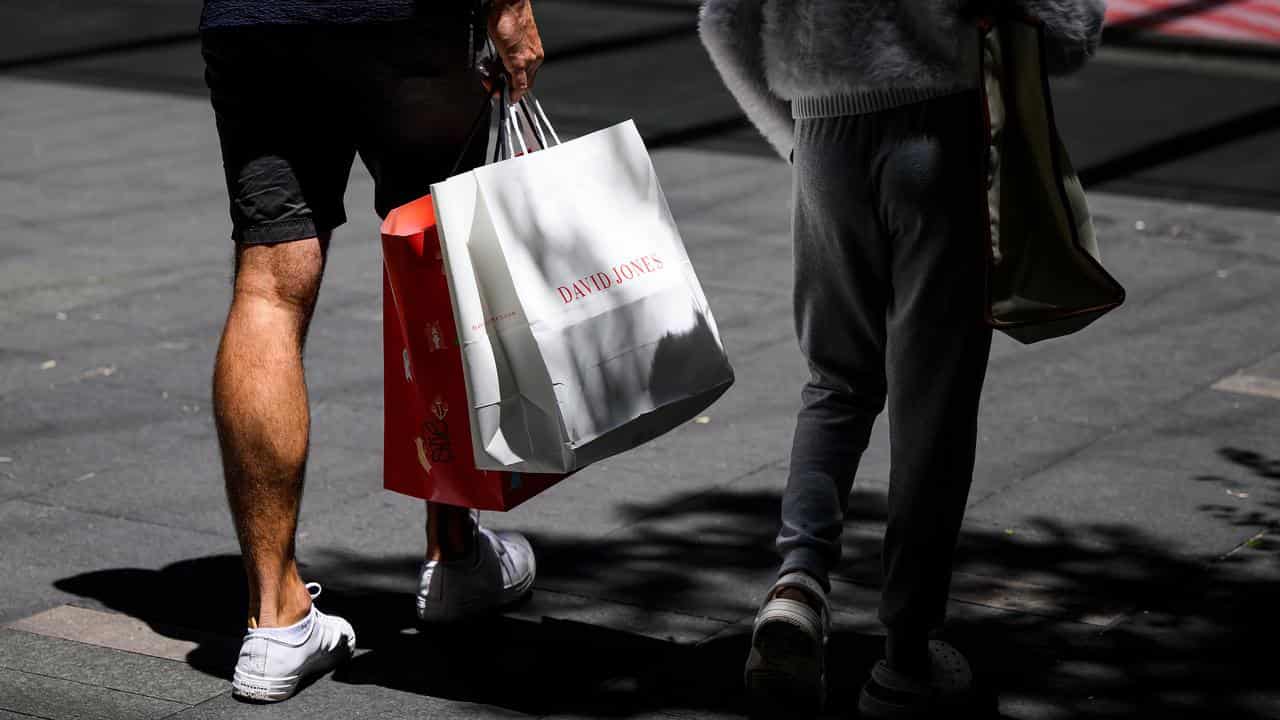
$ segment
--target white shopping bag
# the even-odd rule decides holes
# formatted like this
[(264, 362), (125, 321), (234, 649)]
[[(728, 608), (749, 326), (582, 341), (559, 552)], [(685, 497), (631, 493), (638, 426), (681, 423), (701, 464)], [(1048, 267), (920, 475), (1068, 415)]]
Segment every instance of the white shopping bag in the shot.
[[(734, 378), (717, 327), (673, 220), (642, 139), (631, 120), (584, 137), (484, 166), (431, 186), (463, 355), (477, 468), (526, 472), (569, 472), (642, 443), (692, 418), (727, 390)], [(507, 149), (531, 137), (555, 137), (549, 125), (522, 132), (513, 113), (502, 118)], [(525, 120), (545, 120), (535, 102), (526, 103)]]

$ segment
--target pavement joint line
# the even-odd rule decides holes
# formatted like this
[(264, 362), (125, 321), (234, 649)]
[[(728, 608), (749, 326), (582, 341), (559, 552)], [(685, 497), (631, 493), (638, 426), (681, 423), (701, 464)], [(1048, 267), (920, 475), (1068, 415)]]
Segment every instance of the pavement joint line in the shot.
[(725, 623), (724, 626), (707, 635), (707, 636), (693, 644), (695, 646), (702, 646), (729, 633), (746, 622), (753, 620), (756, 615), (756, 610), (739, 616), (734, 621)]
[(701, 281), (701, 285), (705, 289), (717, 290), (725, 292), (736, 292), (744, 294), (757, 295), (771, 297), (791, 298), (791, 293), (783, 291), (777, 291), (765, 289), (758, 287), (749, 287), (723, 283), (719, 283), (714, 281)]
[(1035, 617), (1053, 621), (1057, 623), (1064, 623), (1087, 628), (1100, 633), (1105, 632), (1127, 619), (1133, 617), (1137, 609), (1136, 606), (1112, 614), (1106, 622), (1090, 622), (1074, 617), (1069, 613), (1062, 613), (1044, 612), (1026, 609), (1013, 608), (955, 596), (949, 596), (950, 602), (982, 608), (1012, 615)]
[[(1160, 200), (1166, 202), (1187, 202), (1188, 190), (1212, 194), (1217, 204), (1216, 209), (1262, 211), (1264, 207), (1273, 211), (1280, 202), (1280, 193), (1266, 191), (1255, 188), (1177, 181), (1139, 174), (1111, 181), (1091, 192), (1106, 192), (1113, 195), (1145, 200)], [(1125, 192), (1125, 188), (1134, 186), (1152, 189), (1148, 193)], [(1195, 205), (1209, 205), (1205, 200), (1199, 200)]]
[[(1133, 616), (1137, 608), (1133, 607), (1117, 612), (1107, 623), (1092, 623), (1083, 621), (1065, 612), (1060, 613), (1044, 612), (1021, 608), (1013, 608), (964, 597), (949, 593), (948, 600), (960, 604), (984, 608), (1011, 615), (1036, 617), (1095, 629), (1100, 632), (1105, 632), (1117, 623)], [(831, 577), (832, 581), (850, 585), (867, 590), (880, 591), (881, 586), (833, 573)], [(1084, 594), (1075, 596), (1081, 599), (1090, 599), (1093, 595)]]
[(186, 703), (168, 698), (158, 697), (116, 687), (85, 682), (66, 677), (55, 676), (0, 664), (0, 668), (18, 673), (57, 681), (70, 683), (84, 687), (89, 687), (163, 702), (182, 705), (191, 707)]
[(735, 356), (739, 358), (754, 358), (763, 352), (780, 346), (785, 344), (789, 345), (796, 342), (793, 331), (788, 331), (785, 335), (772, 339), (767, 339), (749, 346)]
[[(167, 393), (167, 400), (181, 401), (204, 405), (212, 412), (211, 393), (202, 395), (190, 394), (185, 390), (161, 390), (161, 393)], [(123, 389), (144, 392), (157, 390), (156, 386), (152, 384), (138, 383), (119, 379), (108, 381), (103, 384)], [(130, 368), (126, 367), (117, 367), (114, 375), (118, 376), (122, 375), (127, 376)], [(63, 387), (68, 383), (58, 383), (49, 387)]]
[(538, 591), (602, 603), (634, 608), (642, 610), (660, 612), (664, 614), (673, 615), (699, 620), (704, 620), (724, 624), (730, 624), (737, 622), (718, 617), (691, 613), (680, 610), (670, 609), (657, 606), (628, 602), (611, 598), (584, 594), (540, 585), (535, 583), (534, 588)]
[[(982, 495), (975, 500), (970, 500), (967, 504), (967, 510), (971, 510), (994, 497), (1028, 481), (1062, 463), (1073, 459), (1104, 440), (1129, 428), (1133, 424), (1109, 429), (1103, 428), (1097, 428), (1097, 435), (1072, 448), (1067, 449), (1055, 454), (1021, 476), (1015, 478), (1009, 482)], [(1086, 424), (1082, 427), (1094, 427)]]
[(156, 193), (162, 200), (145, 202), (128, 205), (117, 205), (99, 210), (93, 210), (76, 214), (63, 214), (54, 219), (33, 221), (29, 222), (39, 229), (49, 226), (68, 222), (100, 220), (158, 210), (166, 210), (179, 205), (206, 203), (211, 204), (221, 199), (225, 202), (226, 190), (220, 189), (216, 191), (209, 190), (179, 194)]
[[(163, 279), (156, 283), (146, 285), (145, 290), (163, 289), (177, 281), (186, 281), (205, 276), (205, 265), (213, 266), (213, 262), (194, 265), (186, 263), (156, 267), (152, 266), (138, 267), (107, 274), (94, 274), (98, 279), (98, 284), (107, 285), (113, 281), (126, 281), (139, 277), (146, 279), (162, 273)], [(34, 292), (67, 290), (84, 287), (85, 279), (55, 282), (0, 291), (0, 298), (24, 295), (28, 295)], [(47, 228), (31, 228), (46, 232), (50, 232), (64, 239), (71, 240), (70, 236), (58, 230), (51, 230)], [(98, 322), (130, 325), (124, 321), (114, 321), (105, 319)], [(89, 303), (68, 307), (63, 310), (68, 311), (81, 307), (87, 307)], [(35, 317), (42, 317), (42, 313), (30, 313)], [(131, 293), (119, 297), (130, 297)]]
[[(183, 526), (173, 525), (144, 519), (92, 510), (76, 508), (40, 500), (36, 496), (65, 485), (68, 481), (55, 486), (45, 489), (32, 494), (14, 499), (31, 504), (53, 509), (123, 522), (132, 523), (188, 533), (208, 537), (214, 537), (225, 540), (231, 539), (230, 536), (212, 531)], [(114, 468), (127, 467), (127, 463)]]
[(161, 716), (155, 720), (168, 720), (190, 711), (201, 707), (206, 704), (222, 698), (230, 696), (231, 692), (230, 688), (222, 692), (193, 705), (188, 706), (175, 711), (169, 714)]
[[(1187, 243), (1183, 243), (1172, 240), (1165, 243), (1196, 254), (1222, 258), (1230, 258), (1237, 261), (1253, 263), (1273, 267), (1280, 267), (1280, 259), (1264, 253), (1254, 252), (1228, 247), (1221, 247), (1213, 248)], [(1280, 199), (1280, 194), (1277, 194), (1276, 198)]]
[(1280, 70), (1272, 59), (1265, 60), (1248, 57), (1213, 56), (1205, 54), (1187, 55), (1178, 50), (1103, 44), (1099, 49), (1093, 60), (1102, 63), (1163, 69), (1174, 68), (1237, 77), (1251, 77), (1265, 79), (1280, 79)]
[(188, 30), (179, 31), (111, 43), (41, 54), (0, 61), (0, 72), (5, 74), (35, 68), (40, 66), (95, 59), (100, 57), (189, 43), (199, 42), (199, 34)]
[(77, 163), (54, 164), (11, 172), (0, 172), (0, 179), (20, 183), (24, 183), (44, 175), (105, 167), (118, 166), (124, 161), (129, 161), (165, 159), (187, 156), (199, 157), (199, 151), (188, 146), (168, 149), (154, 150), (144, 155), (133, 152), (119, 156), (104, 157)]
[(589, 41), (550, 50), (544, 63), (548, 65), (577, 61), (588, 57), (610, 53), (627, 52), (650, 45), (655, 45), (678, 39), (683, 39), (697, 35), (696, 23), (687, 21), (696, 17), (696, 9), (688, 17), (678, 24), (674, 24), (644, 32), (599, 40)]
[(34, 718), (38, 720), (51, 720), (45, 716), (36, 715), (16, 710), (6, 707), (0, 707), (2, 709), (6, 712), (23, 717)]
[[(1168, 411), (1199, 393), (1213, 388), (1217, 380), (1206, 383), (1192, 386), (1191, 389), (1165, 402), (1151, 406), (1125, 424), (1100, 429), (1100, 434), (1072, 450), (1046, 462), (1041, 466), (984, 495), (979, 499), (968, 504), (967, 510), (973, 510), (996, 495), (1007, 491), (1032, 480), (1056, 466), (1080, 455), (1106, 441), (1125, 434), (1137, 428), (1151, 425), (1148, 419), (1157, 413)], [(1280, 351), (1280, 347), (1275, 347), (1257, 355), (1244, 366), (1250, 367), (1258, 364)]]
[[(0, 631), (16, 632), (97, 648), (189, 666), (188, 662), (173, 657), (134, 650), (116, 645), (110, 645), (79, 639), (65, 635), (55, 635), (21, 626), (26, 621), (62, 608), (70, 608), (81, 611), (115, 617), (147, 625), (149, 632), (166, 637), (163, 633), (152, 628), (151, 623), (122, 612), (78, 605), (73, 602), (60, 604), (42, 611), (0, 625)], [(185, 641), (197, 646), (203, 642), (224, 640), (230, 642), (236, 641), (236, 637), (165, 624), (159, 626), (177, 633), (182, 633), (200, 640)]]
[(1084, 188), (1088, 189), (1107, 182), (1126, 178), (1179, 161), (1197, 154), (1271, 133), (1280, 119), (1280, 104), (1273, 104), (1211, 123), (1184, 130), (1111, 155), (1079, 169), (1079, 178)]
[[(1130, 307), (1130, 311), (1135, 320), (1140, 314), (1133, 311), (1155, 306), (1161, 304), (1166, 296), (1182, 291), (1186, 291), (1189, 285), (1198, 281), (1205, 282), (1209, 281), (1220, 282), (1209, 269), (1205, 269), (1201, 275), (1190, 278), (1177, 278), (1170, 280), (1167, 284), (1141, 296), (1138, 300), (1127, 296), (1125, 305)], [(1161, 332), (1167, 328), (1160, 328)]]
[[(1280, 266), (1280, 258), (1266, 253), (1241, 249), (1227, 245), (1213, 246), (1188, 242), (1177, 237), (1164, 237), (1152, 234), (1124, 235), (1113, 244), (1126, 244), (1138, 242), (1138, 238), (1157, 241), (1161, 247), (1175, 247), (1195, 254), (1213, 257), (1227, 258), (1270, 266)], [(1248, 208), (1206, 205), (1202, 203), (1186, 203), (1196, 210), (1212, 210), (1217, 212), (1228, 211), (1277, 217), (1278, 213)], [(1106, 195), (1127, 200), (1150, 201), (1152, 197), (1094, 190), (1088, 195)], [(1160, 199), (1161, 204), (1176, 203), (1176, 200)], [(1109, 231), (1105, 228), (1098, 233), (1105, 236)], [(1156, 292), (1165, 293), (1168, 288), (1162, 288)], [(1108, 245), (1114, 241), (1104, 240)], [(1144, 297), (1144, 304), (1150, 295)], [(1220, 189), (1219, 185), (1210, 189)], [(1280, 199), (1280, 192), (1275, 196)], [(1120, 222), (1121, 228), (1126, 223)], [(1170, 222), (1176, 225), (1177, 221)]]

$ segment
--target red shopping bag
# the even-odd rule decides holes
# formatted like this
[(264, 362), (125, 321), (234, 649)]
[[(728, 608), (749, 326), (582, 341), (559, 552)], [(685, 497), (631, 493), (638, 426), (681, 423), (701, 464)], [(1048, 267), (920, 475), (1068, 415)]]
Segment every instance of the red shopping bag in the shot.
[(541, 492), (566, 476), (487, 471), (475, 469), (468, 403), (461, 354), (431, 198), (427, 196), (391, 211), (381, 228), (384, 263), (383, 311), (384, 319), (384, 487), (389, 490), (441, 503), (478, 509), (508, 510)]

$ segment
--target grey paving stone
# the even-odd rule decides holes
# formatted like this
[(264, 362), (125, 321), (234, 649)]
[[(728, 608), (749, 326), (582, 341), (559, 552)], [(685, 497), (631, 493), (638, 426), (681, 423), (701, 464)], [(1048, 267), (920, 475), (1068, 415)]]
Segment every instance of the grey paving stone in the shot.
[[(1206, 479), (1193, 467), (1178, 467), (1097, 453), (1058, 465), (1038, 475), (1033, 482), (1025, 482), (981, 502), (970, 511), (971, 518), (1033, 534), (1042, 522), (1071, 532), (1074, 526), (1087, 539), (1111, 544), (1116, 550), (1139, 553), (1158, 549), (1161, 553), (1207, 560), (1231, 550), (1267, 525), (1268, 511), (1258, 512), (1249, 503), (1228, 493), (1248, 493), (1258, 482)], [(1238, 482), (1241, 490), (1231, 488)]]
[(154, 448), (163, 449), (173, 444), (158, 427), (208, 414), (207, 406), (162, 394), (105, 385), (100, 378), (91, 378), (83, 382), (7, 396), (0, 400), (0, 423), (6, 428), (0, 451), (13, 460), (4, 467), (28, 493), (76, 480), (89, 480), (98, 473), (146, 456)]
[[(1260, 106), (1260, 93), (1274, 87), (1275, 79), (1233, 77), (1237, 82), (1225, 83), (1218, 72), (1190, 72), (1193, 63), (1162, 62), (1158, 72), (1153, 72), (1153, 65), (1139, 63), (1124, 55), (1104, 54), (1079, 74), (1054, 81), (1055, 110), (1076, 150), (1072, 161), (1080, 168), (1115, 155), (1131, 147), (1210, 125)], [(1088, 101), (1101, 102), (1100, 94), (1126, 110), (1126, 114), (1104, 130), (1088, 113)], [(1169, 104), (1160, 97), (1172, 87), (1178, 88), (1180, 106), (1196, 107), (1197, 98), (1214, 97), (1215, 105), (1193, 113), (1168, 113)], [(1150, 79), (1139, 88), (1134, 82), (1137, 78)], [(1132, 88), (1131, 92), (1122, 92), (1120, 88)]]
[[(330, 447), (341, 448), (362, 453), (371, 459), (381, 459), (383, 452), (383, 413), (381, 393), (374, 397), (369, 397), (369, 405), (351, 405), (340, 402), (323, 400), (311, 404), (311, 435), (313, 448)], [(349, 453), (354, 457), (357, 453)]]
[[(527, 678), (528, 698), (484, 688), (494, 666), (453, 652), (448, 637), (416, 633), (408, 603), (423, 545), (421, 503), (377, 490), (381, 419), (380, 258), (367, 172), (355, 169), (347, 201), (352, 221), (337, 233), (308, 357), (314, 394), (316, 449), (299, 542), (304, 574), (327, 584), (321, 605), (356, 619), (370, 649), (351, 668), (264, 714), (499, 717), (521, 712), (577, 716), (721, 717), (736, 712), (746, 623), (773, 573), (772, 541), (804, 366), (790, 331), (789, 166), (774, 158), (664, 149), (653, 158), (738, 369), (738, 385), (697, 423), (583, 473), (512, 513), (485, 515), (491, 525), (528, 530), (541, 556), (540, 592), (489, 630), (503, 672)], [(1263, 670), (1232, 673), (1228, 651), (1196, 655), (1193, 644), (1265, 650), (1279, 564), (1274, 536), (1275, 401), (1207, 390), (1214, 381), (1243, 368), (1270, 373), (1275, 356), (1280, 215), (1093, 194), (1104, 259), (1131, 291), (1128, 305), (1077, 336), (1028, 348), (998, 338), (984, 403), (973, 510), (964, 530), (953, 591), (958, 626), (1006, 694), (1002, 712), (1012, 717), (1182, 715), (1227, 709), (1239, 717), (1267, 716), (1272, 698)], [(227, 296), (230, 249), (221, 174), (207, 101), (5, 78), (0, 154), (0, 310), (0, 457), (0, 565), (0, 619), (70, 601), (120, 611), (193, 645), (193, 672), (224, 676), (232, 661), (205, 634), (234, 638), (243, 625), (243, 578), (220, 492), (206, 398), (209, 366)], [(571, 133), (634, 115), (651, 136), (716, 121), (734, 110), (692, 36), (676, 32), (688, 9), (628, 11), (545, 0), (548, 47), (672, 30), (673, 36), (591, 58), (551, 61), (542, 98)], [(842, 668), (859, 673), (879, 654), (874, 610), (890, 446), (882, 419), (860, 469), (845, 545), (836, 603)], [(158, 87), (203, 94), (191, 46), (51, 70), (63, 81)], [(622, 83), (584, 100), (583, 79), (598, 80), (602, 60), (651, 68), (639, 87)], [(1133, 610), (1158, 618), (1118, 640), (1097, 641), (1097, 624)], [(197, 609), (195, 629), (161, 602), (176, 591)], [(247, 707), (221, 697), (188, 713), (239, 716)], [(1087, 80), (1059, 91), (1096, 111)], [(1233, 91), (1208, 117), (1261, 98)], [(82, 510), (2, 499), (53, 487), (40, 501)], [(1161, 116), (1159, 128), (1191, 127), (1197, 118)], [(1108, 134), (1097, 147), (1121, 152), (1130, 139)], [(1220, 157), (1249, 166), (1236, 152), (1264, 150), (1243, 143)], [(1135, 132), (1142, 127), (1150, 107), (1124, 121)], [(557, 693), (588, 697), (572, 708)], [(1116, 673), (1139, 678), (1126, 689)], [(693, 652), (694, 639), (719, 630)]]
[(81, 59), (73, 59), (54, 64), (25, 68), (20, 71), (24, 77), (68, 83), (188, 96), (208, 98), (208, 91), (202, 75), (204, 66), (194, 24), (184, 29), (192, 35), (176, 38), (171, 42), (113, 52)]
[[(77, 3), (66, 8), (60, 23), (47, 23), (46, 6), (36, 2), (20, 0), (6, 5), (3, 12), (5, 49), (2, 59), (8, 61), (84, 47), (87, 38), (92, 38), (95, 44), (110, 44), (167, 33), (192, 30), (199, 15), (199, 3), (188, 0), (181, 2), (156, 2), (145, 0), (131, 0), (106, 7), (83, 3)], [(42, 28), (43, 32), (29, 32), (34, 27)]]
[[(108, 608), (132, 596), (132, 602), (148, 601), (147, 594), (139, 592), (142, 587), (135, 580), (168, 563), (220, 553), (237, 552), (234, 539), (15, 500), (0, 503), (0, 542), (7, 550), (0, 558), (0, 571), (7, 579), (4, 592), (0, 597), (0, 623), (52, 605), (84, 600), (100, 602)], [(157, 590), (155, 597), (186, 597), (197, 605), (201, 599), (193, 595), (209, 588), (171, 585), (162, 596)], [(219, 592), (228, 592), (224, 584)]]
[(11, 464), (11, 458), (0, 463), (0, 502), (13, 498), (18, 497), (29, 491), (28, 487), (23, 484), (18, 476), (7, 467)]
[(25, 715), (56, 720), (76, 720), (92, 718), (106, 720), (147, 720), (164, 717), (187, 707), (182, 704), (132, 693), (118, 691), (15, 670), (0, 670), (0, 707)]
[(977, 457), (969, 500), (971, 508), (990, 497), (1087, 447), (1106, 433), (1105, 429), (1058, 421), (1037, 415), (1028, 418), (1019, 415), (1016, 407), (1007, 412), (998, 393), (987, 391), (979, 421)]
[(154, 629), (143, 620), (123, 613), (111, 612), (71, 605), (59, 605), (31, 616), (23, 617), (8, 624), (7, 628), (49, 638), (58, 638), (72, 642), (184, 663), (204, 640), (183, 639), (164, 634)]
[(550, 63), (561, 64), (579, 62), (575, 57), (557, 58), (558, 52), (572, 49), (585, 43), (619, 44), (637, 36), (649, 36), (661, 30), (691, 32), (694, 26), (696, 6), (691, 3), (630, 3), (613, 7), (595, 3), (570, 0), (541, 0), (536, 11), (541, 33)]
[(60, 392), (73, 392), (75, 387), (90, 382), (110, 386), (130, 386), (177, 394), (190, 398), (207, 396), (217, 336), (210, 333), (181, 337), (163, 337), (142, 326), (105, 321), (101, 313), (84, 308), (79, 310), (33, 315), (9, 323), (0, 330), (5, 334), (5, 346), (0, 351), (0, 395), (36, 388), (49, 389), (61, 386)]
[[(790, 298), (792, 285), (792, 251), (790, 237), (783, 235), (749, 232), (735, 226), (689, 222), (682, 227), (682, 236), (703, 286), (749, 289), (762, 296), (773, 295)], [(789, 319), (791, 315), (789, 311), (782, 313)]]
[[(190, 258), (176, 259), (167, 264), (150, 260), (145, 250), (132, 255), (119, 248), (109, 257), (103, 257), (98, 249), (88, 250), (72, 245), (66, 251), (33, 256), (15, 261), (14, 272), (36, 279), (34, 284), (28, 287), (16, 286), (5, 292), (9, 310), (16, 317), (36, 317), (43, 320), (62, 314), (96, 321), (117, 320), (128, 322), (131, 318), (122, 315), (122, 310), (145, 303), (147, 298), (164, 293), (168, 287), (197, 283), (214, 299), (223, 288), (229, 288), (229, 271), (222, 264), (202, 266)], [(165, 331), (168, 318), (151, 309), (147, 317), (132, 318), (136, 324), (156, 333)], [(54, 247), (67, 245), (66, 234), (51, 236)], [(192, 295), (188, 294), (174, 310), (189, 309)], [(39, 273), (42, 265), (60, 268), (58, 272), (47, 275)]]
[[(149, 435), (162, 445), (149, 447), (144, 455), (124, 464), (95, 473), (91, 478), (60, 484), (30, 498), (37, 502), (231, 537), (232, 525), (228, 510), (215, 432), (210, 417), (184, 423), (153, 426)], [(312, 446), (307, 473), (304, 506), (306, 512), (324, 512), (381, 490), (380, 455), (316, 443)]]
[(172, 718), (184, 720), (206, 720), (242, 718), (248, 714), (272, 720), (287, 720), (320, 717), (338, 717), (362, 720), (416, 720), (424, 717), (439, 718), (443, 720), (527, 718), (531, 716), (502, 708), (473, 703), (454, 701), (372, 685), (362, 685), (336, 681), (327, 678), (318, 681), (287, 702), (268, 705), (249, 705), (225, 695), (177, 713)]
[(732, 623), (755, 612), (751, 593), (766, 589), (777, 564), (771, 545), (776, 531), (781, 483), (777, 472), (761, 471), (723, 486), (661, 496), (628, 507), (637, 520), (602, 537), (578, 536), (570, 526), (555, 533), (544, 531), (536, 536), (542, 587), (617, 602), (698, 615)]
[(87, 685), (186, 704), (196, 704), (223, 692), (227, 689), (223, 680), (202, 674), (184, 663), (115, 650), (13, 630), (0, 630), (0, 667)]
[[(1180, 138), (1264, 107), (1261, 98), (1273, 96), (1279, 79), (1262, 63), (1247, 65), (1209, 61), (1171, 53), (1102, 52), (1085, 70), (1070, 77), (1057, 79), (1054, 84), (1054, 108), (1076, 168), (1088, 168), (1158, 141)], [(1175, 156), (1137, 171), (1146, 182), (1134, 182), (1128, 177), (1102, 187), (1122, 192), (1146, 192), (1167, 196), (1230, 202), (1254, 194), (1253, 201), (1275, 209), (1273, 146), (1250, 142), (1261, 138), (1248, 134), (1229, 138), (1195, 154), (1196, 163)], [(1117, 117), (1100, 124), (1092, 111), (1100, 103), (1116, 109)], [(1204, 97), (1214, 97), (1212, 105), (1202, 102)]]
[[(629, 119), (635, 119), (641, 134), (650, 139), (702, 125), (736, 121), (740, 113), (731, 97), (719, 82), (702, 46), (694, 33), (685, 33), (639, 47), (623, 47), (596, 55), (576, 63), (562, 63), (558, 68), (539, 77), (537, 91), (557, 129), (572, 135), (588, 132)], [(595, 81), (602, 63), (620, 67), (644, 67), (646, 72), (633, 74), (624, 82), (599, 83)], [(582, 89), (588, 81), (593, 92), (583, 94)], [(673, 106), (681, 108), (679, 114), (669, 111)]]
[(216, 335), (221, 327), (231, 295), (229, 275), (221, 265), (188, 267), (176, 272), (165, 283), (132, 288), (118, 296), (95, 303), (95, 314), (106, 320), (142, 326), (159, 335), (187, 334), (198, 329)]
[(737, 232), (747, 243), (768, 241), (780, 247), (790, 247), (790, 215), (791, 174), (789, 165), (773, 159), (675, 149), (663, 149), (653, 153), (653, 162), (674, 217), (688, 233), (706, 226), (718, 226), (730, 237)]
[(1175, 401), (1198, 387), (1207, 386), (1240, 366), (1240, 357), (1252, 360), (1270, 352), (1272, 343), (1267, 331), (1280, 317), (1272, 270), (1243, 264), (1232, 271), (1229, 279), (1219, 278), (1212, 269), (1203, 269), (1197, 278), (1187, 278), (1170, 287), (1147, 310), (1139, 297), (1130, 311), (1118, 310), (1113, 318), (1105, 318), (1075, 340), (1059, 340), (1050, 362), (1043, 362), (1051, 348), (1006, 357), (989, 371), (988, 392), (998, 392), (1022, 406), (1024, 415), (1053, 406), (1055, 419), (1104, 426), (1122, 425), (1137, 419), (1152, 408)]
[(150, 162), (108, 163), (80, 168), (72, 167), (40, 175), (38, 180), (0, 180), (0, 184), (14, 200), (10, 212), (22, 219), (40, 221), (52, 218), (71, 219), (106, 219), (123, 212), (181, 205), (190, 202), (209, 202), (225, 196), (225, 187), (218, 174), (192, 169), (209, 167), (208, 162), (217, 158), (195, 153), (176, 156), (161, 156)]
[[(7, 96), (14, 98), (15, 105), (2, 132), (7, 141), (0, 153), (5, 160), (0, 178), (28, 179), (99, 166), (122, 167), (155, 162), (164, 155), (189, 158), (194, 151), (217, 160), (217, 145), (212, 112), (206, 99), (187, 100), (146, 93), (122, 93), (96, 88), (59, 86), (7, 76), (2, 83)], [(192, 143), (193, 138), (213, 138), (212, 148), (207, 142)], [(92, 105), (95, 111), (87, 113), (72, 110)]]
[(509, 617), (537, 621), (542, 621), (548, 618), (592, 625), (669, 642), (682, 643), (696, 643), (715, 635), (729, 626), (725, 623), (701, 616), (657, 611), (639, 606), (606, 602), (597, 598), (566, 594), (539, 588), (528, 601), (507, 613)]

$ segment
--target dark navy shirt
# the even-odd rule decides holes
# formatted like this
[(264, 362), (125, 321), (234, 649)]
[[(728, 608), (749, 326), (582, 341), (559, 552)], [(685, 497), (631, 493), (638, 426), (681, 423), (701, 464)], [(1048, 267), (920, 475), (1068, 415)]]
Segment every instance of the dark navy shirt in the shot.
[(434, 5), (462, 5), (466, 0), (205, 0), (200, 25), (200, 30), (236, 26), (274, 24), (340, 24), (382, 22), (408, 19)]

